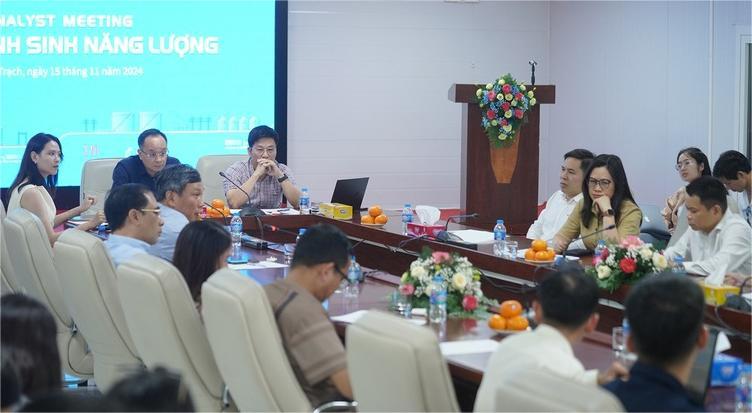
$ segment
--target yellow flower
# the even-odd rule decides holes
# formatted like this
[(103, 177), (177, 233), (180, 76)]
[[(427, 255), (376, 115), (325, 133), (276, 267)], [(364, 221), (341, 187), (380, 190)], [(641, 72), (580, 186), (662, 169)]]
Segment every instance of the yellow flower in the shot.
[(610, 276), (611, 274), (611, 268), (605, 265), (599, 265), (597, 268), (597, 275), (599, 279), (604, 279)]
[(463, 290), (464, 288), (467, 284), (467, 278), (461, 273), (455, 273), (453, 277), (452, 278), (452, 284), (459, 290)]
[(504, 98), (503, 94), (499, 93), (501, 94), (498, 94), (496, 98), (500, 101), (504, 99)]
[(482, 94), (482, 89), (477, 89), (476, 94), (477, 97), (480, 98)]
[(505, 80), (502, 78), (503, 79), (499, 79), (499, 83), (500, 85), (504, 85), (505, 84)]
[(509, 110), (504, 113), (505, 118), (511, 118), (512, 116), (512, 112), (513, 111)]
[(531, 107), (532, 106), (536, 105), (537, 101), (535, 98), (531, 98), (529, 104), (530, 102)]
[(489, 83), (489, 84), (486, 85), (486, 89), (489, 90), (491, 90), (493, 87), (493, 85)]
[(658, 253), (654, 253), (656, 254), (653, 254), (652, 259), (653, 264), (658, 270), (662, 270), (668, 267), (668, 263), (667, 260), (664, 255)]
[(516, 107), (518, 103), (517, 100), (513, 100), (511, 103), (511, 106)]
[(529, 91), (527, 94), (528, 99), (529, 98), (533, 98), (534, 94), (533, 91)]
[(497, 120), (495, 119), (491, 121), (491, 123), (493, 126), (497, 126), (498, 124)]
[(510, 94), (506, 94), (504, 97), (507, 101), (511, 101), (513, 100), (513, 96), (510, 92)]
[(511, 131), (512, 127), (512, 126), (508, 124), (503, 126), (502, 125), (502, 129), (506, 132), (507, 132), (507, 133)]
[(408, 276), (408, 272), (404, 272), (402, 275), (401, 280), (402, 283), (406, 282)]
[(499, 137), (500, 140), (504, 140), (507, 139), (507, 135), (505, 134), (500, 134)]
[(519, 88), (521, 91), (525, 91), (526, 89), (525, 85), (523, 84), (521, 84), (520, 83)]

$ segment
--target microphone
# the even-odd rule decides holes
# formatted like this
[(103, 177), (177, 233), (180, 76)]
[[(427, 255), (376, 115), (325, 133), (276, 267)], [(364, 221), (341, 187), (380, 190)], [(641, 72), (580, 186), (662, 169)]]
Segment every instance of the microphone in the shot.
[(209, 203), (203, 202), (204, 205), (220, 213), (220, 214), (223, 218), (224, 223), (225, 225), (229, 225), (227, 222), (227, 217), (222, 210), (220, 210)]
[(592, 232), (589, 234), (578, 237), (569, 241), (563, 250), (561, 256), (561, 263), (566, 262), (567, 250), (568, 246), (573, 242), (586, 239), (609, 230), (616, 228), (616, 224), (612, 224), (608, 226), (596, 231)]
[(249, 194), (239, 185), (231, 179), (221, 170), (218, 174), (225, 179), (238, 189), (245, 194), (248, 200), (248, 206), (241, 209), (240, 214), (242, 216), (255, 216), (266, 215), (263, 211), (258, 208), (251, 206), (251, 199)]
[(428, 234), (422, 234), (420, 235), (411, 237), (404, 240), (398, 243), (398, 248), (403, 249), (408, 244), (414, 241), (428, 238)]
[(528, 62), (531, 67), (531, 86), (535, 85), (535, 68), (538, 63), (534, 60), (531, 60)]
[(299, 233), (281, 228), (277, 226), (268, 224), (263, 224), (263, 228), (268, 230), (272, 232), (279, 232), (292, 235), (296, 237), (300, 234)]
[[(463, 218), (476, 218), (480, 215), (477, 212), (472, 214), (456, 215), (448, 217), (446, 221), (444, 230), (437, 233), (436, 235), (436, 239), (443, 242), (451, 241), (458, 242), (463, 242), (460, 238), (455, 235), (448, 232), (448, 226), (450, 222), (456, 219)], [(477, 250), (477, 244), (476, 247)]]
[(750, 280), (752, 280), (752, 277), (747, 277), (740, 287), (739, 293), (734, 295), (731, 294), (727, 295), (726, 302), (721, 306), (734, 309), (745, 312), (749, 312), (752, 306), (746, 301), (742, 295), (745, 287)]

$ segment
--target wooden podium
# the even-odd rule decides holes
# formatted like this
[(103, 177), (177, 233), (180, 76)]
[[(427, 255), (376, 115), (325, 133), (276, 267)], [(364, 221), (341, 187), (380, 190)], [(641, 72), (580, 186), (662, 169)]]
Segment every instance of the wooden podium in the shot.
[(449, 100), (463, 104), (462, 161), (461, 209), (467, 213), (479, 213), (479, 218), (467, 221), (471, 225), (491, 229), (498, 218), (503, 218), (508, 232), (512, 234), (525, 234), (537, 215), (538, 178), (539, 164), (539, 129), (540, 117), (539, 104), (555, 104), (555, 85), (534, 85), (537, 104), (527, 114), (527, 123), (520, 128), (518, 156), (516, 168), (509, 184), (498, 184), (491, 167), (490, 152), (490, 143), (481, 125), (481, 112), (476, 99), (476, 90), (483, 85), (463, 84), (454, 84), (449, 91)]

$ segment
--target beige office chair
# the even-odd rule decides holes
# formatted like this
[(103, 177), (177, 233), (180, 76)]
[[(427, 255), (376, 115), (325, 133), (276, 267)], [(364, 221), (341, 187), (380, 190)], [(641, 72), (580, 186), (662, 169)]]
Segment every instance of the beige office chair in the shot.
[(121, 378), (143, 368), (126, 323), (117, 289), (115, 268), (103, 243), (96, 237), (83, 231), (69, 229), (60, 235), (55, 244), (55, 262), (59, 275), (61, 284), (67, 286), (63, 290), (63, 297), (79, 329), (86, 338), (94, 357), (94, 375), (97, 385), (103, 392)]
[(459, 411), (452, 381), (440, 350), (435, 333), (430, 329), (412, 324), (395, 316), (383, 312), (371, 310), (347, 328), (346, 341), (348, 368), (355, 399), (359, 402), (359, 411), (437, 412), (442, 411)]
[(201, 319), (182, 275), (172, 264), (154, 256), (142, 254), (117, 267), (117, 285), (127, 324), (139, 355), (148, 368), (152, 368), (162, 365), (180, 372), (189, 389), (197, 411), (218, 411), (223, 409), (223, 398), (224, 384), (211, 351)]
[(248, 159), (248, 153), (244, 154), (218, 155), (206, 155), (199, 158), (196, 165), (196, 169), (200, 174), (204, 187), (203, 199), (208, 202), (214, 199), (219, 199), (226, 200), (222, 178), (217, 174), (224, 171), (233, 163), (239, 161), (244, 161)]
[(240, 411), (310, 411), (311, 407), (292, 370), (285, 352), (275, 319), (263, 288), (252, 279), (229, 269), (221, 269), (210, 277), (202, 288), (202, 311), (210, 344), (219, 368)]
[(82, 202), (85, 195), (95, 196), (98, 202), (90, 208), (85, 214), (87, 217), (93, 215), (104, 208), (104, 202), (108, 193), (112, 186), (112, 175), (115, 165), (123, 158), (101, 158), (97, 159), (91, 159), (85, 162), (82, 168), (80, 191), (80, 202)]
[(57, 323), (58, 330), (57, 339), (63, 369), (65, 373), (82, 378), (90, 378), (93, 373), (93, 357), (83, 336), (78, 330), (63, 299), (62, 291), (57, 270), (54, 265), (53, 250), (50, 245), (49, 239), (42, 223), (36, 215), (22, 208), (17, 208), (9, 212), (3, 229), (7, 232), (8, 239), (13, 241), (7, 243), (8, 252), (19, 283), (27, 294), (37, 299), (47, 306)]
[(535, 369), (525, 369), (514, 375), (514, 379), (499, 383), (496, 390), (495, 407), (494, 411), (499, 412), (598, 412), (623, 412), (624, 408), (614, 395), (594, 384), (590, 385), (580, 383), (558, 376), (547, 371)]
[(2, 281), (0, 285), (0, 294), (4, 295), (9, 293), (18, 292), (24, 292), (18, 282), (10, 261), (10, 257), (7, 251), (6, 238), (4, 226), (6, 215), (4, 204), (0, 200), (0, 276)]

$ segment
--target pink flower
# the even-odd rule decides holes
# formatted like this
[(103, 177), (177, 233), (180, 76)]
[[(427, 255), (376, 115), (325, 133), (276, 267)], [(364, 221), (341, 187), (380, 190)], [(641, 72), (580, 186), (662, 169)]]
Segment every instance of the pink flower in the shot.
[(505, 101), (501, 104), (502, 111), (503, 110), (505, 112), (509, 110), (510, 108), (510, 103)]
[(636, 261), (631, 258), (625, 257), (620, 260), (619, 265), (621, 269), (625, 274), (629, 274), (633, 273), (636, 269)]
[(511, 86), (508, 84), (506, 84), (502, 86), (502, 91), (506, 94), (510, 93), (511, 89)]
[(399, 286), (399, 290), (400, 294), (405, 295), (412, 295), (414, 292), (415, 288), (413, 284), (402, 284)]
[(486, 114), (487, 118), (489, 119), (493, 119), (495, 117), (495, 113), (494, 111), (489, 109)]
[(489, 91), (487, 95), (489, 101), (493, 101), (496, 97), (496, 95), (494, 91), (492, 90), (493, 91)]
[(445, 262), (450, 261), (451, 257), (449, 253), (445, 252), (437, 251), (438, 252), (433, 252), (432, 257), (434, 261), (436, 264), (440, 264)]
[(610, 253), (609, 249), (607, 248), (603, 248), (600, 255), (600, 259), (603, 260), (607, 259)]
[(508, 122), (506, 119), (502, 119), (501, 121), (501, 125), (504, 126), (505, 126), (509, 123)]
[(462, 303), (463, 309), (466, 311), (473, 311), (477, 308), (478, 304), (478, 302), (477, 297), (476, 297), (472, 295), (467, 295), (463, 297)]
[(520, 100), (523, 98), (523, 94), (519, 92), (515, 95), (515, 99)]
[(621, 244), (621, 246), (625, 248), (636, 247), (642, 246), (644, 244), (643, 241), (637, 236), (632, 235), (625, 237)]
[(520, 109), (516, 109), (515, 112), (515, 117), (518, 117), (516, 118), (521, 119), (523, 116), (523, 111)]

